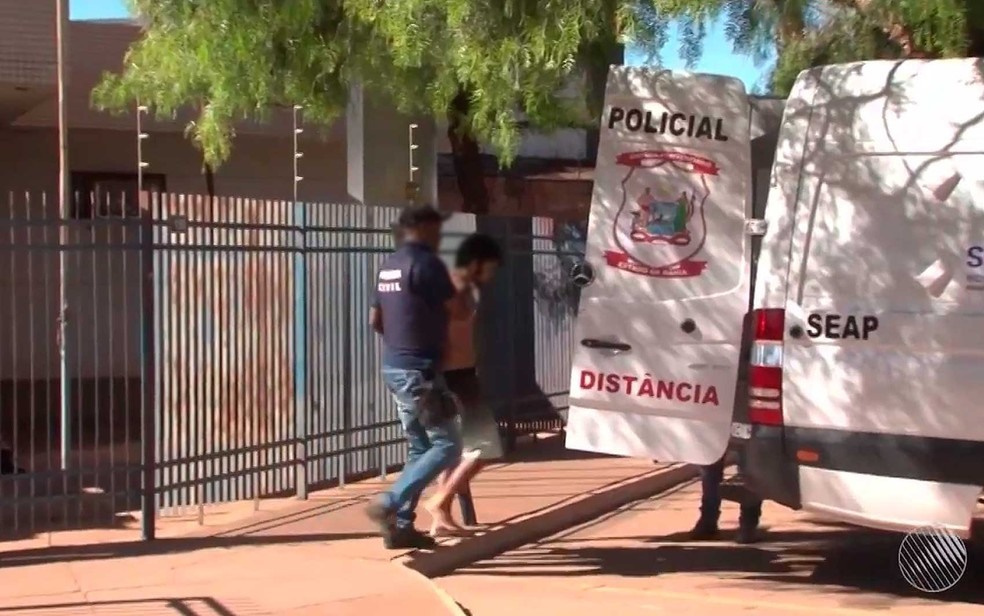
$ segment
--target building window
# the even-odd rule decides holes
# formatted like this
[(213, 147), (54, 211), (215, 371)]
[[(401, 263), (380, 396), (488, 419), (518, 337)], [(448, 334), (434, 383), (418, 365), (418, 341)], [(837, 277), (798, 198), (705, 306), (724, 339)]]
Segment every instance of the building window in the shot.
[[(80, 219), (137, 217), (140, 213), (138, 189), (138, 176), (134, 173), (105, 173), (75, 172), (71, 176), (72, 200), (72, 218)], [(165, 176), (160, 174), (143, 174), (144, 191), (162, 193), (166, 191)]]

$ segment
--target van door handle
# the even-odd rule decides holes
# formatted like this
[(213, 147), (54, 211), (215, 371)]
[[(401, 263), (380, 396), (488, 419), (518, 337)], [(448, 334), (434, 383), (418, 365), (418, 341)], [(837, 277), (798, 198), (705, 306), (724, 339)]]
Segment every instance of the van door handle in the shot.
[(621, 351), (628, 351), (632, 349), (631, 345), (625, 343), (608, 341), (590, 338), (581, 339), (581, 345), (593, 349), (603, 349)]

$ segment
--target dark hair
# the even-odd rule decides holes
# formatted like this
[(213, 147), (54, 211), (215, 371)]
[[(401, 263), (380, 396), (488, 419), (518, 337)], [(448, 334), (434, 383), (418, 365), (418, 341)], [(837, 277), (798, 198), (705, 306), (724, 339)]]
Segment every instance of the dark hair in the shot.
[(432, 206), (428, 205), (416, 205), (405, 207), (400, 213), (397, 221), (396, 226), (403, 229), (410, 229), (429, 224), (438, 224), (443, 222), (448, 217)]
[(455, 263), (455, 267), (465, 267), (473, 263), (494, 262), (498, 263), (502, 261), (502, 252), (500, 247), (496, 240), (486, 234), (475, 233), (465, 238), (459, 246), (456, 254)]

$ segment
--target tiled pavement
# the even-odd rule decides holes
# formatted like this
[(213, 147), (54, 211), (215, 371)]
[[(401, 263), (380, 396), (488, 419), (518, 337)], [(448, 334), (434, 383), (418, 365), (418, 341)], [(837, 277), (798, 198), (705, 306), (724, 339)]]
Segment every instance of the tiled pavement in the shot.
[[(381, 480), (373, 480), (312, 494), (307, 501), (262, 502), (259, 513), (242, 504), (210, 509), (203, 528), (187, 520), (167, 520), (161, 526), (158, 540), (148, 543), (134, 541), (133, 531), (77, 531), (0, 544), (0, 616), (58, 614), (159, 614), (239, 616), (259, 614), (367, 614), (396, 606), (406, 616), (456, 613), (457, 606), (419, 574), (393, 561), (406, 555), (385, 551), (362, 512), (365, 502), (386, 484)], [(553, 523), (562, 522), (568, 511), (590, 516), (609, 499), (651, 480), (662, 468), (652, 462), (576, 454), (565, 450), (556, 437), (521, 450), (515, 460), (489, 468), (472, 486), (479, 520), (493, 528), (482, 538), (461, 540), (460, 545), (442, 547), (428, 557), (433, 559), (445, 554), (453, 560), (465, 545), (489, 544), (482, 549), (496, 549), (488, 538), (501, 536), (518, 544), (538, 537), (507, 536), (502, 527), (543, 532), (550, 528), (528, 522), (552, 514)]]
[(731, 542), (737, 522), (737, 505), (725, 502), (720, 541), (691, 542), (687, 535), (699, 508), (699, 485), (689, 484), (642, 500), (583, 525), (462, 568), (451, 575), (434, 580), (475, 616), (563, 614), (567, 616), (593, 616), (599, 613), (616, 613), (622, 616), (665, 614), (674, 616), (733, 615), (789, 616), (815, 614), (851, 616), (890, 614), (932, 616), (944, 608), (949, 616), (984, 615), (984, 551), (972, 549), (966, 572), (955, 588), (937, 595), (917, 592), (903, 580), (898, 566), (899, 535), (869, 531), (824, 521), (767, 502), (764, 509), (765, 542), (744, 547)]

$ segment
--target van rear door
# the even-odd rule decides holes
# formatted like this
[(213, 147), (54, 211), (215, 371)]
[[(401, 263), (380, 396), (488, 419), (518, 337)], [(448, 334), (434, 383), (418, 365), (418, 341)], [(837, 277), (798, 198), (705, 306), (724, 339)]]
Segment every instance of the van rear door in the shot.
[(813, 80), (809, 142), (804, 150), (793, 225), (791, 263), (785, 309), (784, 367), (782, 385), (785, 440), (797, 451), (803, 508), (874, 527), (905, 531), (921, 525), (940, 525), (965, 533), (984, 480), (984, 426), (979, 409), (984, 396), (984, 258), (984, 104), (984, 87), (974, 59), (938, 61), (872, 62), (815, 69), (801, 79)]
[(576, 325), (567, 431), (568, 448), (619, 455), (702, 464), (713, 463), (723, 455), (728, 442), (736, 391), (743, 318), (748, 306), (750, 245), (745, 234), (745, 221), (750, 212), (750, 188), (749, 103), (743, 84), (735, 78), (616, 66), (610, 68), (587, 238), (585, 281)]

